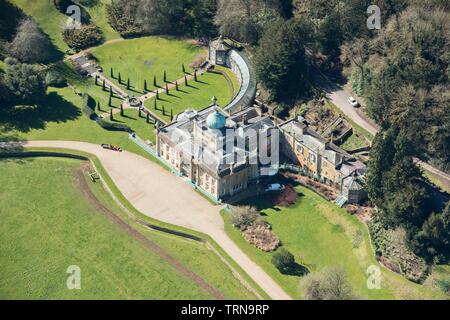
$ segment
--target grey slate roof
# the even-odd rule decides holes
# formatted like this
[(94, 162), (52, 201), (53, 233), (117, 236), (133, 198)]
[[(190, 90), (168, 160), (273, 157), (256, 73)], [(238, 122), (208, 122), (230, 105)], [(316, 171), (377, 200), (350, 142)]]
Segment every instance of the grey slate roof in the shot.
[[(188, 110), (177, 116), (175, 121), (161, 129), (159, 136), (165, 141), (170, 143), (180, 151), (184, 159), (189, 160), (193, 157), (195, 162), (206, 169), (215, 176), (222, 176), (228, 174), (231, 168), (230, 164), (235, 158), (234, 170), (238, 171), (240, 167), (245, 167), (247, 158), (253, 155), (247, 150), (234, 146), (232, 150), (226, 150), (226, 148), (218, 150), (213, 150), (211, 145), (206, 144), (195, 137), (194, 136), (194, 125), (200, 131), (209, 135), (217, 135), (222, 134), (221, 139), (226, 139), (225, 130), (235, 129), (234, 134), (245, 133), (249, 128), (260, 129), (267, 129), (273, 127), (273, 122), (267, 117), (260, 117), (254, 108), (247, 109), (236, 115), (231, 116), (216, 105), (212, 105), (200, 111)], [(227, 119), (227, 125), (222, 132), (215, 130), (209, 130), (206, 123), (208, 115), (216, 111), (222, 113)], [(248, 117), (248, 121), (244, 123), (241, 119)]]
[(360, 161), (355, 159), (344, 150), (335, 145), (324, 138), (319, 134), (313, 130), (304, 122), (300, 122), (295, 119), (292, 119), (279, 126), (284, 131), (295, 137), (295, 140), (321, 156), (333, 164), (341, 173), (344, 178), (357, 170), (362, 173), (366, 171), (366, 166)]

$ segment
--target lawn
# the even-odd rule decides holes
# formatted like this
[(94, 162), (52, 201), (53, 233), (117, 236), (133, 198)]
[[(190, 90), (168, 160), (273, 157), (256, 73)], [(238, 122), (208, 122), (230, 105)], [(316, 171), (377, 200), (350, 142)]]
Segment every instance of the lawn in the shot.
[(355, 132), (342, 144), (340, 146), (342, 149), (347, 150), (352, 150), (363, 147), (364, 147), (370, 144), (369, 143), (365, 137), (357, 132)]
[(90, 120), (81, 112), (82, 98), (75, 94), (71, 87), (65, 88), (50, 88), (44, 104), (35, 107), (15, 108), (13, 111), (0, 114), (0, 140), (58, 140), (81, 141), (98, 144), (105, 143), (109, 143), (121, 146), (125, 150), (149, 157), (149, 155), (129, 139), (127, 134), (123, 132), (108, 131), (102, 128), (96, 123)]
[[(143, 112), (140, 118), (139, 116), (138, 109), (132, 108), (124, 110), (124, 117), (119, 113), (114, 114), (112, 122), (119, 123), (127, 124), (135, 132), (137, 136), (146, 141), (149, 140), (153, 143), (156, 143), (156, 138), (155, 127), (152, 122), (148, 123), (146, 122), (146, 118)], [(107, 121), (110, 121), (109, 118), (106, 118)]]
[[(263, 213), (265, 219), (272, 225), (274, 234), (280, 237), (283, 246), (295, 255), (297, 262), (305, 265), (313, 272), (328, 266), (342, 266), (357, 296), (364, 299), (423, 298), (444, 298), (438, 290), (418, 285), (408, 281), (400, 276), (382, 268), (382, 290), (368, 290), (366, 286), (366, 279), (365, 272), (370, 265), (377, 265), (371, 245), (366, 227), (354, 217), (347, 214), (346, 211), (329, 202), (310, 190), (299, 186), (296, 190), (302, 195), (294, 206), (287, 208), (274, 208), (266, 197), (250, 201), (250, 204), (257, 206)], [(239, 231), (232, 226), (229, 220), (229, 214), (224, 213), (224, 219), (226, 223), (226, 231), (237, 244), (290, 294), (297, 299), (302, 299), (301, 277), (281, 274), (271, 263), (271, 253), (265, 253), (253, 247), (246, 242)], [(360, 243), (355, 242), (357, 231), (361, 234)]]
[[(148, 88), (150, 90), (157, 88), (153, 84), (153, 77), (157, 76), (157, 85), (162, 87), (165, 85), (163, 81), (164, 70), (166, 71), (167, 81), (174, 81), (183, 77), (182, 64), (185, 64), (185, 72), (191, 72), (190, 64), (197, 58), (206, 55), (205, 50), (192, 44), (187, 40), (181, 40), (172, 38), (158, 37), (143, 37), (139, 38), (109, 43), (102, 45), (91, 50), (91, 52), (96, 58), (103, 69), (105, 75), (118, 84), (118, 77), (120, 72), (122, 82), (122, 86), (126, 90), (126, 83), (129, 77), (131, 85), (131, 90), (127, 90), (131, 95), (139, 96), (143, 94), (144, 86), (144, 80), (147, 80)], [(110, 69), (113, 68), (114, 78), (110, 78)]]
[[(42, 29), (50, 38), (54, 44), (61, 52), (65, 52), (69, 48), (63, 39), (62, 32), (67, 19), (67, 17), (58, 11), (55, 7), (52, 0), (11, 0), (11, 2), (15, 4), (23, 10), (27, 14), (34, 17)], [(106, 40), (110, 40), (120, 38), (119, 34), (114, 31), (109, 25), (107, 21), (105, 9), (106, 4), (112, 2), (109, 0), (100, 0), (93, 6), (84, 8), (89, 12), (92, 21), (102, 30)]]
[(214, 70), (217, 71), (221, 72), (225, 74), (229, 80), (232, 87), (232, 94), (233, 98), (238, 94), (240, 89), (240, 85), (238, 80), (236, 76), (231, 69), (226, 67), (220, 66), (216, 66), (215, 65)]
[(111, 0), (96, 0), (92, 6), (83, 6), (90, 15), (91, 21), (95, 23), (102, 31), (106, 41), (117, 39), (120, 39), (120, 35), (109, 25), (106, 12), (106, 5), (111, 3)]
[[(109, 93), (102, 91), (101, 84), (95, 85), (93, 78), (84, 78), (76, 74), (72, 68), (66, 63), (60, 62), (53, 67), (68, 80), (72, 87), (60, 88), (49, 88), (46, 99), (39, 106), (31, 107), (19, 107), (11, 111), (0, 114), (0, 140), (65, 140), (82, 141), (99, 144), (104, 143), (109, 143), (121, 146), (125, 150), (133, 152), (153, 160), (145, 151), (131, 141), (126, 133), (109, 131), (103, 129), (94, 122), (90, 120), (81, 112), (82, 99), (77, 93), (88, 93), (95, 101), (100, 103), (100, 109), (96, 113), (109, 113), (108, 102)], [(161, 94), (158, 103), (161, 108), (164, 103), (168, 112), (164, 118), (168, 123), (170, 120), (170, 107), (175, 114), (189, 108), (201, 109), (211, 103), (211, 96), (216, 95), (220, 104), (226, 104), (231, 98), (231, 93), (225, 77), (219, 74), (208, 73), (197, 77), (199, 82), (190, 81), (188, 87), (180, 84), (180, 91), (171, 90), (170, 95)], [(126, 110), (124, 118), (115, 113), (115, 120), (128, 124), (141, 138), (155, 142), (155, 138), (153, 125), (148, 125), (144, 118), (137, 120), (137, 110)], [(115, 97), (111, 100), (113, 108), (118, 109), (123, 100)], [(161, 114), (160, 110), (155, 113)]]
[(53, 43), (61, 52), (65, 52), (68, 48), (67, 44), (63, 40), (62, 31), (67, 19), (67, 17), (58, 11), (54, 5), (53, 0), (11, 0), (11, 2), (15, 4), (20, 8), (28, 15), (32, 16), (38, 23), (44, 32), (49, 36)]
[[(232, 92), (227, 80), (224, 76), (220, 74), (208, 72), (198, 76), (198, 83), (193, 80), (188, 81), (188, 87), (184, 84), (179, 86), (179, 92), (175, 89), (169, 90), (169, 94), (160, 94), (160, 99), (156, 101), (158, 110), (155, 110), (155, 103), (156, 97), (146, 101), (146, 107), (153, 112), (167, 121), (170, 122), (171, 109), (174, 116), (188, 109), (192, 109), (199, 110), (205, 108), (212, 103), (212, 97), (215, 96), (219, 105), (223, 107), (231, 101), (232, 97)], [(161, 113), (164, 105), (165, 114)]]
[[(2, 160), (2, 192), (0, 196), (0, 213), (2, 220), (0, 236), (0, 299), (7, 299), (171, 299), (212, 299), (211, 295), (192, 280), (183, 275), (167, 262), (97, 211), (74, 183), (74, 171), (83, 163), (75, 160), (48, 158), (29, 160)], [(172, 256), (230, 299), (253, 299), (253, 295), (246, 290), (217, 256), (201, 244), (140, 227), (139, 232), (162, 247)], [(99, 183), (89, 182), (91, 190), (98, 200), (134, 228), (139, 228), (117, 206)], [(69, 265), (78, 265), (81, 269), (81, 290), (68, 290), (66, 286), (67, 275), (66, 270)], [(46, 193), (36, 192), (36, 185)]]

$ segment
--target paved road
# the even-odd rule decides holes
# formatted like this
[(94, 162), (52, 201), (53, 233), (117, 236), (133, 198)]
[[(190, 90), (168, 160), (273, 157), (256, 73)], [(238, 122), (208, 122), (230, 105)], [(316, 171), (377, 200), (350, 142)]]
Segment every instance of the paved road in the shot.
[(363, 118), (357, 110), (357, 109), (350, 105), (348, 101), (348, 97), (352, 96), (352, 94), (341, 88), (335, 85), (326, 87), (327, 97), (347, 116), (351, 119), (357, 124), (369, 132), (370, 134), (375, 135), (379, 130), (375, 125), (371, 123), (367, 120)]
[[(95, 155), (100, 161), (120, 191), (136, 209), (150, 217), (173, 224), (193, 229), (210, 235), (248, 274), (271, 298), (281, 300), (291, 299), (276, 282), (257, 265), (228, 237), (224, 230), (224, 223), (219, 212), (221, 208), (210, 203), (194, 191), (190, 185), (178, 177), (161, 168), (156, 164), (138, 155), (128, 152), (119, 153), (103, 149), (100, 146), (88, 143), (71, 141), (32, 141), (24, 143), (25, 147), (59, 148), (77, 150)], [(0, 147), (5, 146), (1, 142)]]
[[(338, 85), (337, 85), (328, 79), (325, 75), (321, 74), (319, 70), (315, 70), (320, 74), (316, 74), (316, 80), (325, 91), (327, 93), (327, 97), (348, 117), (353, 120), (356, 124), (368, 131), (370, 134), (374, 135), (378, 132), (379, 128), (364, 116), (360, 114), (361, 111), (351, 106), (347, 99), (353, 94)], [(427, 163), (415, 158), (415, 162), (419, 164), (424, 169), (439, 177), (446, 184), (450, 185), (450, 175), (434, 167)]]

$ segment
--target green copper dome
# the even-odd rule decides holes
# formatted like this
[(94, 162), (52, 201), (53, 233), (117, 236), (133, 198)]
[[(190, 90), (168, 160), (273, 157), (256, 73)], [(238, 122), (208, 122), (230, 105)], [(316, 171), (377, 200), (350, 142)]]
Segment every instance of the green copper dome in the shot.
[(216, 110), (213, 113), (209, 114), (206, 120), (207, 125), (209, 129), (212, 129), (219, 130), (225, 127), (226, 123), (226, 119), (225, 116)]

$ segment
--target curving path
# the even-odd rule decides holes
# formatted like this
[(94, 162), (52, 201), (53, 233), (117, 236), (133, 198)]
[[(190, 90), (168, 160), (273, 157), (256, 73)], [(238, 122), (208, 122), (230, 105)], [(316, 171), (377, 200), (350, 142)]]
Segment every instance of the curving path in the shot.
[(156, 164), (138, 155), (128, 152), (119, 153), (103, 149), (101, 146), (89, 143), (72, 141), (31, 141), (22, 143), (13, 142), (9, 143), (0, 143), (0, 147), (19, 145), (26, 147), (59, 148), (76, 150), (93, 154), (99, 159), (113, 181), (121, 192), (136, 209), (150, 217), (169, 223), (193, 229), (207, 234), (213, 238), (272, 299), (283, 300), (291, 299), (275, 281), (268, 275), (241, 250), (227, 235), (224, 230), (224, 223), (219, 213), (220, 207), (214, 206), (194, 191), (191, 186), (178, 177), (163, 169)]
[[(314, 81), (326, 92), (328, 98), (348, 117), (371, 134), (374, 135), (379, 131), (379, 127), (365, 116), (360, 114), (364, 112), (358, 108), (352, 107), (348, 102), (347, 98), (353, 95), (353, 94), (341, 86), (332, 81), (316, 67), (313, 66), (315, 73), (313, 76)], [(422, 161), (418, 158), (414, 158), (414, 161), (420, 165), (424, 169), (439, 177), (444, 183), (450, 186), (450, 174), (448, 174), (426, 162)]]

